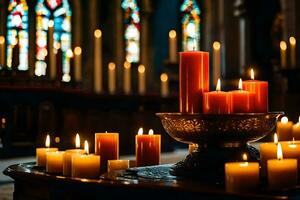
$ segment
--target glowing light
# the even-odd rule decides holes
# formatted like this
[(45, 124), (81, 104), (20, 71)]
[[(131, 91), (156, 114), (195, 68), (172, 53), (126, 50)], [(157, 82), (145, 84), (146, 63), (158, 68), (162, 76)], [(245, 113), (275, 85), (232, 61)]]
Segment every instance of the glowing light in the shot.
[(45, 147), (48, 148), (50, 147), (50, 138), (49, 134), (47, 134), (45, 143)]
[(280, 49), (284, 51), (287, 49), (287, 45), (285, 41), (281, 41), (280, 44)]
[(130, 69), (131, 67), (131, 66), (130, 62), (126, 61), (124, 63), (124, 68), (126, 69)]
[(100, 38), (102, 35), (102, 33), (100, 29), (96, 29), (94, 32), (94, 35), (96, 38)]
[(220, 42), (216, 41), (214, 42), (213, 43), (213, 47), (215, 50), (219, 50), (221, 47), (221, 46)]
[(152, 129), (151, 128), (148, 132), (148, 135), (153, 135), (154, 134), (154, 130)]
[(167, 82), (168, 80), (168, 75), (166, 73), (162, 73), (160, 76), (161, 83), (162, 82)]
[(49, 20), (48, 25), (49, 28), (52, 28), (54, 25), (54, 21), (53, 20)]
[(291, 37), (290, 36), (289, 41), (291, 45), (296, 45), (296, 41), (295, 37)]
[(254, 75), (254, 71), (253, 68), (251, 68), (250, 73), (251, 80), (254, 80), (255, 79)]
[(282, 148), (280, 143), (278, 143), (277, 148), (277, 159), (279, 160), (283, 159), (283, 157)]
[(86, 154), (89, 154), (89, 145), (87, 141), (88, 140), (85, 140), (84, 145), (84, 150)]
[(288, 118), (285, 116), (281, 118), (281, 123), (286, 124), (288, 123)]
[(60, 137), (55, 137), (55, 143), (60, 143)]
[(176, 31), (175, 30), (171, 30), (170, 32), (169, 30), (169, 37), (171, 38), (175, 38), (176, 36)]
[(80, 148), (80, 137), (78, 133), (77, 132), (75, 139), (75, 146), (76, 148)]
[(81, 47), (78, 46), (74, 48), (74, 53), (75, 55), (79, 55), (83, 52), (82, 51)]
[(138, 70), (139, 73), (144, 73), (145, 71), (145, 66), (143, 65), (139, 65)]
[(239, 79), (238, 88), (240, 90), (242, 90), (242, 79), (241, 78)]
[(278, 138), (277, 133), (274, 133), (274, 143), (277, 144), (278, 142)]
[(109, 70), (115, 70), (115, 66), (116, 68), (115, 64), (116, 63), (110, 62), (108, 65)]
[(243, 161), (247, 161), (247, 154), (244, 153), (242, 157), (243, 159)]
[(220, 77), (217, 82), (216, 89), (216, 91), (221, 91), (221, 84)]
[(143, 127), (139, 128), (138, 133), (138, 135), (143, 135), (143, 128), (141, 128)]
[(5, 42), (5, 37), (4, 36), (0, 36), (0, 44), (4, 44)]
[(68, 49), (66, 53), (68, 58), (72, 58), (73, 56), (73, 51), (70, 49)]

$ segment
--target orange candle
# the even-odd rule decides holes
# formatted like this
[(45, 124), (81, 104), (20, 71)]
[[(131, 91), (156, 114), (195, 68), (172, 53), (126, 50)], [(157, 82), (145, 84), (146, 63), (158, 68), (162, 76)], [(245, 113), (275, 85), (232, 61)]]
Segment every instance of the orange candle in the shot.
[(296, 140), (300, 140), (300, 116), (299, 119), (298, 124), (297, 122), (294, 126), (293, 124), (293, 129), (292, 134), (294, 139), (295, 137)]
[(280, 142), (279, 144), (278, 142), (277, 149), (277, 159), (273, 159), (269, 160), (267, 165), (268, 169), (268, 180), (269, 188), (272, 189), (281, 189), (291, 187), (296, 185), (297, 183), (297, 159), (283, 159), (282, 151)]
[(46, 172), (48, 173), (59, 174), (63, 172), (63, 161), (64, 151), (56, 151), (54, 152), (47, 152), (46, 155)]
[(262, 175), (265, 176), (267, 175), (267, 161), (270, 159), (276, 159), (277, 157), (277, 150), (278, 138), (276, 132), (274, 135), (274, 142), (272, 142), (264, 143), (260, 144), (260, 157), (261, 165)]
[(142, 166), (159, 165), (160, 163), (161, 143), (161, 135), (157, 134), (153, 134), (153, 130), (151, 129), (149, 130), (148, 135), (143, 135), (143, 130), (144, 129), (140, 128), (137, 135), (136, 136), (136, 161), (137, 166)]
[(293, 124), (293, 122), (289, 121), (288, 122), (288, 118), (284, 116), (285, 117), (282, 117), (280, 122), (277, 122), (277, 130), (278, 136), (280, 141), (287, 141), (292, 140)]
[(233, 113), (247, 113), (252, 112), (253, 106), (254, 97), (254, 93), (243, 90), (242, 89), (242, 79), (239, 80), (238, 89), (240, 90), (231, 91), (230, 94), (230, 111)]
[(45, 147), (47, 148), (36, 148), (36, 165), (40, 167), (45, 167), (46, 165), (46, 153), (49, 152), (53, 152), (58, 151), (58, 148), (50, 148), (50, 137), (48, 134), (46, 137), (45, 143)]
[(257, 113), (267, 113), (268, 111), (268, 82), (264, 81), (262, 81), (254, 80), (254, 71), (255, 70), (251, 69), (251, 80), (243, 81), (243, 90), (250, 91), (248, 92), (254, 93), (254, 105), (252, 111), (252, 112)]
[(95, 136), (95, 154), (101, 156), (101, 172), (106, 172), (107, 170), (107, 164), (108, 160), (115, 160), (119, 159), (119, 133), (109, 133), (105, 132), (107, 133), (96, 133)]
[(230, 114), (229, 93), (221, 91), (221, 83), (219, 78), (217, 84), (216, 89), (216, 91), (210, 92), (205, 92), (203, 95), (203, 113), (210, 114)]

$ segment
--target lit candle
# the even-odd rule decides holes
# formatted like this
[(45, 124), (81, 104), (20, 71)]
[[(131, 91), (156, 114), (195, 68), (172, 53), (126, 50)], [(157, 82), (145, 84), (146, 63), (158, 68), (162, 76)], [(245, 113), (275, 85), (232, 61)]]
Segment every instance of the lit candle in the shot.
[(4, 36), (0, 36), (0, 66), (3, 68), (5, 64), (5, 38)]
[(268, 184), (270, 189), (281, 189), (291, 187), (296, 185), (297, 183), (297, 160), (295, 159), (283, 159), (281, 144), (279, 143), (278, 142), (277, 149), (277, 159), (274, 159), (268, 160), (267, 169), (268, 167)]
[(293, 122), (287, 120), (289, 119), (285, 116), (283, 117), (282, 117), (280, 122), (277, 122), (277, 129), (278, 137), (280, 141), (287, 141), (292, 140), (293, 126)]
[(62, 80), (64, 82), (70, 82), (71, 78), (70, 71), (70, 69), (74, 67), (74, 65), (72, 64), (74, 64), (73, 60), (74, 56), (72, 49), (68, 49), (66, 53), (66, 62), (70, 64), (70, 68), (63, 69), (62, 72), (63, 73)]
[(221, 51), (221, 46), (220, 42), (216, 41), (213, 44), (213, 83), (216, 83), (217, 82), (219, 77), (221, 77), (221, 54), (220, 49)]
[(292, 133), (293, 137), (294, 138), (297, 140), (300, 140), (300, 115), (299, 117), (298, 124), (297, 122), (294, 126), (293, 124), (293, 135)]
[(116, 68), (115, 63), (111, 62), (108, 65), (108, 90), (110, 94), (115, 94), (116, 90)]
[(75, 139), (75, 145), (76, 149), (72, 149), (66, 150), (64, 155), (63, 158), (63, 175), (66, 176), (71, 176), (71, 172), (72, 160), (73, 155), (78, 154), (83, 154), (86, 152), (82, 149), (80, 149), (80, 137), (78, 133), (77, 132)]
[(287, 59), (286, 55), (287, 45), (285, 41), (281, 41), (280, 44), (280, 48), (281, 62), (281, 66), (282, 68), (286, 68), (287, 66)]
[(136, 136), (136, 158), (137, 166), (141, 166), (158, 165), (160, 164), (161, 143), (161, 135), (157, 134), (154, 134), (153, 130), (151, 129), (149, 130), (148, 135), (143, 135), (143, 130), (144, 129), (140, 128), (137, 135)]
[(138, 92), (140, 95), (144, 95), (146, 91), (146, 87), (145, 72), (145, 66), (143, 65), (139, 65), (138, 70)]
[(263, 176), (266, 176), (267, 174), (267, 160), (272, 159), (276, 159), (277, 157), (277, 150), (278, 138), (276, 132), (274, 135), (274, 142), (272, 142), (264, 143), (260, 144), (260, 158), (262, 173)]
[(295, 37), (291, 37), (289, 38), (290, 48), (290, 60), (291, 66), (292, 68), (296, 67), (296, 41)]
[(243, 90), (242, 89), (242, 79), (239, 80), (238, 89), (240, 90), (231, 91), (229, 92), (230, 98), (230, 111), (233, 113), (247, 113), (252, 112), (254, 101), (254, 93)]
[(81, 82), (82, 80), (82, 51), (81, 47), (78, 46), (74, 48), (74, 78), (76, 82)]
[(210, 114), (229, 114), (230, 112), (230, 98), (229, 93), (221, 91), (221, 83), (220, 79), (218, 79), (216, 89), (216, 91), (211, 92), (207, 92), (203, 93), (203, 113)]
[(129, 160), (108, 160), (108, 172), (109, 172), (117, 170), (124, 170), (129, 168)]
[(89, 154), (89, 146), (87, 141), (85, 141), (84, 146), (84, 152), (85, 150), (86, 154), (75, 154), (72, 158), (72, 177), (83, 178), (90, 178), (90, 179), (94, 178), (98, 178), (100, 175), (100, 156), (92, 154)]
[(124, 81), (123, 85), (124, 93), (128, 95), (129, 94), (131, 93), (131, 66), (130, 62), (126, 61), (124, 62), (123, 81)]
[(300, 141), (295, 141), (293, 137), (293, 140), (291, 141), (282, 142), (281, 145), (282, 145), (283, 155), (286, 158), (293, 158), (297, 159), (298, 163), (298, 167), (299, 166), (300, 150)]
[(57, 151), (53, 152), (47, 152), (46, 155), (46, 172), (49, 173), (58, 174), (63, 172), (63, 157), (65, 152), (63, 151)]
[(172, 63), (176, 63), (177, 61), (177, 40), (176, 31), (174, 30), (170, 30), (169, 33), (169, 62)]
[(55, 43), (55, 48), (54, 52), (55, 54), (56, 72), (56, 76), (59, 81), (63, 80), (62, 79), (62, 74), (63, 60), (62, 55), (63, 57), (62, 53), (63, 55), (60, 43)]
[(94, 89), (95, 93), (101, 93), (103, 89), (102, 80), (102, 34), (101, 30), (97, 29), (94, 32)]
[(46, 137), (45, 143), (45, 147), (47, 148), (36, 148), (36, 162), (37, 166), (44, 167), (46, 166), (46, 152), (53, 152), (58, 151), (58, 148), (50, 148), (50, 137), (48, 134)]
[(56, 72), (57, 72), (56, 67), (56, 56), (54, 52), (54, 22), (53, 20), (49, 20), (48, 25), (48, 50), (49, 66), (50, 76), (51, 80), (55, 80), (57, 75)]
[(162, 97), (167, 97), (169, 94), (169, 86), (168, 75), (166, 73), (162, 73), (160, 76), (161, 83), (160, 92)]
[(250, 72), (251, 76), (251, 80), (243, 81), (242, 86), (243, 90), (249, 91), (250, 93), (254, 93), (254, 105), (252, 111), (252, 112), (259, 113), (267, 113), (268, 111), (268, 82), (266, 81), (259, 81), (254, 79), (254, 70), (251, 68)]
[(244, 162), (237, 162), (225, 163), (225, 179), (226, 191), (229, 192), (238, 192), (251, 191), (257, 189), (259, 182), (259, 164), (256, 162), (247, 162), (247, 155), (243, 153), (243, 158)]
[(107, 161), (110, 160), (115, 160), (119, 159), (119, 133), (109, 133), (105, 132), (107, 133), (96, 133), (95, 136), (95, 154), (101, 156), (101, 172), (106, 172), (107, 170)]

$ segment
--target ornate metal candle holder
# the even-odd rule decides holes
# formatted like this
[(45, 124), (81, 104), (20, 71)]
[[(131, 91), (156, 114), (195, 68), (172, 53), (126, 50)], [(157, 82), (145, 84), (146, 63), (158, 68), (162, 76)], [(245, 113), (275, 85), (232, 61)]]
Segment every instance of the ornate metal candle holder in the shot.
[(198, 149), (186, 157), (186, 159), (174, 165), (170, 172), (172, 175), (181, 176), (188, 176), (206, 179), (214, 181), (219, 180), (223, 180), (224, 172), (224, 162), (240, 160), (242, 153), (248, 153), (250, 160), (259, 160), (259, 152), (247, 143), (256, 141), (271, 133), (273, 133), (276, 127), (276, 123), (279, 117), (285, 113), (281, 112), (271, 112), (269, 113), (247, 113), (222, 115), (208, 114), (193, 114), (171, 113), (158, 113), (156, 114), (161, 120), (163, 126), (166, 131), (171, 137), (180, 142), (190, 144), (198, 144)]

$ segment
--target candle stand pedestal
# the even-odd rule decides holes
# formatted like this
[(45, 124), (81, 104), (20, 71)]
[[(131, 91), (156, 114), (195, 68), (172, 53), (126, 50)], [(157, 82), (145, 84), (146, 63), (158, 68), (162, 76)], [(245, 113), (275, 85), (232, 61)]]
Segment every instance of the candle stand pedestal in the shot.
[(190, 154), (182, 161), (176, 164), (170, 169), (170, 173), (175, 176), (202, 179), (206, 181), (221, 182), (224, 180), (224, 164), (227, 162), (237, 161), (242, 159), (242, 154), (247, 153), (250, 160), (259, 161), (259, 153), (255, 148), (250, 146), (248, 142), (253, 142), (263, 138), (264, 137), (269, 134), (274, 133), (276, 127), (276, 123), (279, 116), (283, 115), (283, 112), (271, 112), (269, 113), (247, 113), (222, 115), (208, 114), (193, 114), (171, 113), (157, 113), (157, 115), (161, 120), (163, 127), (169, 135), (177, 141), (189, 144), (198, 144), (198, 149)]

